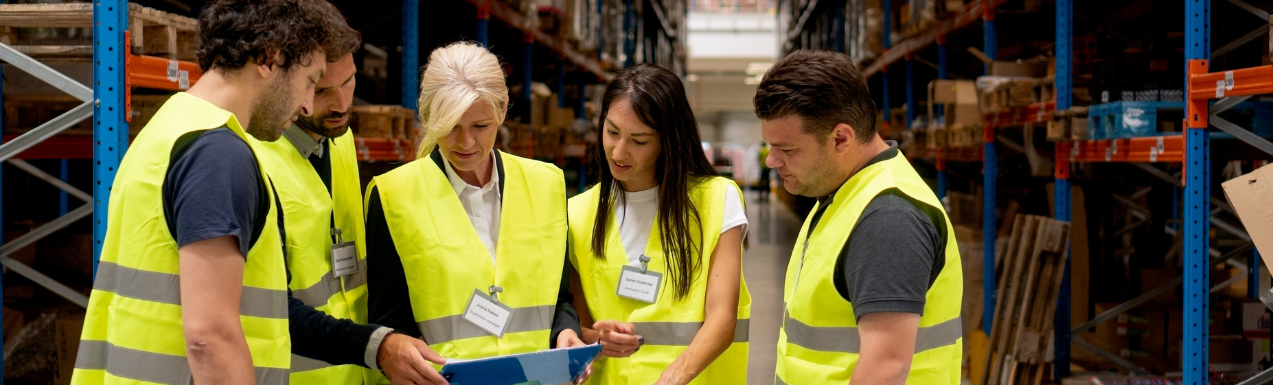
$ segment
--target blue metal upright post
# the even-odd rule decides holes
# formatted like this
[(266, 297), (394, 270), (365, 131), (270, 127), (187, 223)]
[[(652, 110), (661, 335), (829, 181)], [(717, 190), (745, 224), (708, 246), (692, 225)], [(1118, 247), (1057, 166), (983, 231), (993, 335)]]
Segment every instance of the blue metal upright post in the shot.
[(914, 89), (914, 69), (912, 57), (907, 53), (905, 63), (906, 70), (905, 79), (906, 112), (905, 129), (908, 130), (912, 129), (915, 116), (915, 111), (917, 110)]
[(891, 107), (890, 102), (890, 94), (888, 65), (882, 66), (880, 71), (882, 84), (881, 90), (882, 101), (881, 105), (882, 111), (882, 121), (884, 126), (887, 127), (890, 123), (890, 111)]
[(1248, 260), (1248, 299), (1258, 299), (1260, 292), (1260, 271), (1261, 259), (1259, 251), (1252, 247)]
[[(937, 69), (938, 73), (937, 77), (944, 80), (949, 78), (948, 71), (948, 59), (945, 35), (939, 35), (936, 39), (937, 44), (938, 62)], [(944, 105), (938, 104), (935, 109), (938, 119), (944, 119)]]
[[(936, 191), (938, 199), (945, 199), (948, 191), (947, 166), (944, 154), (939, 154), (936, 161), (937, 177), (937, 182)], [(938, 79), (947, 79), (948, 75), (948, 64), (945, 35), (938, 35), (936, 39), (938, 55)], [(944, 105), (938, 103), (935, 107), (937, 121), (944, 122)]]
[(1185, 385), (1199, 385), (1208, 384), (1209, 332), (1208, 316), (1209, 312), (1209, 238), (1211, 185), (1210, 166), (1210, 140), (1207, 121), (1208, 103), (1205, 99), (1196, 101), (1189, 97), (1189, 74), (1207, 73), (1210, 54), (1210, 0), (1186, 0), (1185, 26), (1186, 92), (1184, 213), (1183, 231), (1184, 241), (1183, 263), (1184, 277), (1182, 292), (1183, 298), (1182, 378)]
[(484, 47), (489, 47), (489, 21), (490, 15), (487, 3), (483, 1), (478, 4), (477, 11), (476, 32), (475, 34), (477, 42)]
[[(890, 123), (890, 111), (891, 107), (890, 103), (889, 80), (888, 64), (886, 62), (881, 68), (882, 94), (882, 122), (886, 128)], [(885, 54), (891, 46), (890, 34), (891, 28), (891, 0), (882, 0), (883, 18), (883, 34), (882, 45)]]
[[(997, 28), (994, 20), (995, 16), (995, 10), (992, 5), (992, 2), (988, 0), (983, 0), (984, 11), (983, 18), (984, 25), (983, 29), (984, 35), (984, 47), (983, 53), (992, 60), (997, 60)], [(985, 71), (986, 75), (990, 74), (991, 68), (991, 64), (985, 64)]]
[[(587, 92), (586, 94), (587, 79), (590, 74), (586, 69), (581, 68), (578, 89), (578, 108), (576, 112), (576, 120), (587, 120), (586, 110)], [(585, 153), (584, 157), (580, 159), (578, 187), (578, 192), (581, 193), (585, 191), (587, 187), (587, 154), (585, 145)]]
[(834, 35), (833, 44), (833, 48), (834, 52), (845, 53), (845, 3), (841, 1), (835, 3), (833, 26), (832, 30)]
[[(1072, 0), (1056, 0), (1056, 64), (1054, 88), (1056, 96), (1057, 110), (1069, 110), (1072, 106), (1072, 93), (1073, 33), (1072, 29), (1073, 15), (1073, 7)], [(1069, 257), (1070, 253), (1066, 253), (1067, 259), (1058, 295), (1054, 325), (1054, 372), (1056, 378), (1068, 377), (1070, 373), (1070, 335), (1071, 313), (1070, 264)], [(1061, 156), (1062, 152), (1057, 151), (1056, 170), (1054, 189), (1054, 208), (1056, 219), (1062, 221), (1071, 221), (1071, 204), (1070, 163)]]
[[(59, 217), (67, 214), (68, 210), (68, 195), (65, 189), (59, 189)], [(60, 159), (59, 166), (59, 179), (64, 182), (68, 182), (69, 174), (69, 163), (68, 159)]]
[(557, 85), (558, 108), (566, 109), (565, 76), (565, 70), (566, 64), (565, 57), (560, 54), (558, 58)]
[[(997, 155), (994, 142), (995, 138), (994, 127), (986, 126), (983, 133), (984, 150), (983, 161), (983, 281), (984, 309), (995, 309), (996, 301), (995, 254), (997, 197), (996, 196), (997, 174)], [(996, 58), (997, 44), (997, 36), (993, 22), (994, 12), (989, 1), (983, 1), (985, 8), (983, 18), (985, 25), (984, 42), (985, 54), (992, 58)], [(991, 332), (994, 311), (985, 311), (983, 315), (983, 329), (988, 336)], [(989, 74), (989, 64), (985, 68)]]
[(111, 186), (126, 147), (128, 128), (125, 113), (125, 53), (129, 47), (123, 38), (127, 24), (127, 0), (101, 0), (93, 2), (93, 16), (94, 96), (96, 102), (94, 108), (94, 152), (93, 217), (94, 223), (93, 263), (94, 277), (107, 227), (107, 218)]
[(533, 90), (532, 92), (533, 80), (533, 64), (534, 36), (529, 32), (524, 32), (523, 36), (524, 44), (523, 67), (523, 100), (527, 107), (527, 126), (529, 142), (528, 150), (525, 157), (534, 158), (534, 124), (532, 102)]
[(419, 57), (419, 0), (403, 0), (402, 19), (401, 25), (402, 29), (401, 78), (402, 106), (413, 110), (417, 110), (417, 101), (420, 84), (419, 79), (420, 74)]
[(599, 62), (603, 59), (603, 54), (605, 50), (604, 40), (605, 32), (605, 21), (603, 9), (604, 9), (605, 0), (596, 0), (597, 7), (596, 12), (598, 20), (597, 49), (596, 57)]
[(635, 62), (635, 53), (636, 39), (634, 26), (635, 20), (635, 13), (633, 0), (625, 0), (625, 5), (624, 28), (623, 34), (624, 38), (624, 68), (631, 67)]
[[(988, 126), (983, 128), (984, 155), (983, 164), (983, 280), (984, 309), (995, 309), (996, 298), (995, 257), (995, 244), (996, 234), (995, 219), (997, 199), (996, 195), (997, 173), (997, 157), (994, 140), (994, 128)], [(983, 329), (986, 334), (990, 335), (995, 311), (984, 311), (983, 316)]]
[(892, 13), (891, 0), (882, 0), (881, 4), (883, 13), (882, 44), (883, 49), (886, 51), (891, 48), (891, 37)]

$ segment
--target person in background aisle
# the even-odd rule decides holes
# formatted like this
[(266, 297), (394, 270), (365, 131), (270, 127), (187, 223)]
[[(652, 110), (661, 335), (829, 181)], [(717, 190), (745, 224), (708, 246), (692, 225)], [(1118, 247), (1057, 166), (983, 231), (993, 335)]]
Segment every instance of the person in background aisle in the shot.
[[(366, 197), (368, 261), (370, 319), (421, 338), (445, 358), (472, 359), (583, 345), (565, 276), (566, 232), (565, 186), (562, 171), (552, 165), (493, 150), (496, 134), (510, 105), (504, 73), (496, 56), (477, 44), (462, 42), (432, 51), (422, 77), (418, 108), (422, 132), (416, 160), (372, 179)], [(478, 319), (476, 311), (504, 314), (503, 321)]]
[[(140, 382), (163, 384), (288, 384), (292, 353), (343, 364), (380, 365), (392, 373), (422, 382), (426, 345), (405, 335), (386, 335), (391, 329), (334, 319), (288, 296), (279, 202), (274, 184), (263, 172), (254, 152), (262, 151), (258, 141), (247, 142), (247, 134), (261, 141), (274, 141), (298, 116), (311, 114), (314, 85), (325, 74), (328, 52), (338, 52), (351, 31), (334, 7), (325, 1), (281, 0), (224, 0), (207, 3), (200, 16), (196, 52), (204, 76), (186, 92), (176, 94), (165, 103), (136, 139), (122, 161), (112, 187), (107, 229), (72, 378), (73, 384), (131, 384)], [(314, 343), (293, 345), (289, 332)]]
[(768, 201), (770, 193), (772, 188), (771, 183), (771, 168), (767, 165), (765, 160), (771, 151), (769, 143), (762, 143), (759, 152), (759, 168), (760, 172), (758, 181), (759, 193), (759, 201)]
[[(353, 53), (362, 47), (358, 32), (346, 27), (334, 37), (340, 40), (326, 56), (338, 58), (327, 64), (327, 70), (314, 89), (312, 115), (300, 117), (283, 132), (281, 140), (270, 142), (248, 137), (257, 151), (263, 169), (275, 185), (284, 218), (285, 259), (289, 276), (288, 287), (293, 298), (337, 319), (348, 319), (361, 324), (367, 324), (365, 246), (363, 235), (362, 195), (353, 137), (348, 121), (354, 93), (356, 68)], [(294, 339), (294, 350), (309, 350), (324, 354), (316, 360), (293, 354), (290, 379), (294, 384), (363, 384), (365, 375), (379, 378), (378, 372), (365, 370), (357, 365), (333, 365), (324, 361), (340, 361), (340, 351), (321, 349), (326, 342), (303, 333), (331, 322), (329, 317), (312, 317), (293, 321)], [(356, 344), (357, 334), (346, 334), (350, 344)], [(345, 20), (331, 20), (333, 24), (345, 25)], [(317, 322), (312, 327), (299, 322)]]
[(679, 77), (658, 65), (640, 64), (619, 72), (604, 90), (600, 112), (601, 143), (593, 153), (593, 167), (599, 171), (599, 184), (569, 200), (571, 264), (576, 268), (586, 306), (583, 318), (598, 321), (583, 328), (584, 342), (601, 342), (607, 358), (597, 363), (597, 384), (745, 384), (751, 299), (741, 272), (741, 255), (748, 222), (740, 189), (733, 181), (718, 175), (701, 149), (698, 128)]
[(784, 188), (793, 194), (819, 198), (816, 207), (806, 219), (791, 256), (784, 288), (785, 313), (779, 337), (776, 384), (852, 383), (865, 384), (958, 384), (961, 372), (962, 330), (959, 320), (963, 286), (961, 264), (952, 227), (936, 196), (899, 151), (896, 142), (882, 140), (874, 127), (876, 110), (864, 78), (845, 55), (830, 52), (796, 51), (779, 61), (765, 75), (754, 98), (755, 112), (762, 122), (762, 136), (773, 148), (765, 162), (782, 177)]

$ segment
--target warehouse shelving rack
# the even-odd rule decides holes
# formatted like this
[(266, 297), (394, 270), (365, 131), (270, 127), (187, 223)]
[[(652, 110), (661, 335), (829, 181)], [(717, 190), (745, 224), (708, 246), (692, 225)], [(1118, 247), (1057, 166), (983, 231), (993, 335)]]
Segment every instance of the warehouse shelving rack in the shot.
[[(1070, 324), (1069, 272), (1067, 268), (1058, 302), (1055, 338), (1055, 370), (1058, 377), (1069, 376), (1071, 335), (1093, 327), (1183, 283), (1185, 296), (1183, 366), (1186, 384), (1205, 384), (1208, 380), (1207, 327), (1208, 293), (1238, 281), (1241, 275), (1210, 288), (1208, 268), (1226, 261), (1246, 268), (1248, 279), (1258, 279), (1258, 259), (1251, 253), (1247, 265), (1231, 262), (1253, 248), (1242, 229), (1213, 216), (1212, 203), (1229, 212), (1228, 205), (1210, 194), (1210, 125), (1262, 151), (1273, 154), (1273, 143), (1215, 115), (1258, 94), (1273, 94), (1273, 65), (1219, 72), (1208, 72), (1207, 58), (1224, 54), (1267, 33), (1264, 26), (1212, 52), (1209, 42), (1210, 0), (1186, 0), (1186, 52), (1188, 61), (1187, 121), (1184, 134), (1115, 139), (1056, 142), (1054, 179), (1056, 220), (1071, 220), (1070, 171), (1072, 163), (1130, 163), (1171, 184), (1184, 188), (1184, 219), (1177, 236), (1184, 237), (1185, 274), (1072, 328)], [(936, 161), (938, 197), (946, 195), (946, 161), (983, 162), (983, 245), (995, 244), (995, 188), (997, 181), (996, 128), (1047, 122), (1052, 111), (1072, 108), (1074, 51), (1073, 42), (1074, 0), (1055, 0), (1056, 12), (1056, 96), (1053, 102), (987, 115), (983, 123), (985, 148), (981, 151), (952, 147), (926, 148), (910, 155)], [(996, 58), (997, 44), (994, 9), (1007, 0), (983, 0), (968, 4), (966, 11), (894, 46), (887, 37), (891, 21), (890, 0), (883, 0), (884, 22), (884, 52), (862, 72), (868, 76), (880, 75), (883, 87), (881, 109), (890, 111), (889, 65), (906, 60), (907, 105), (915, 105), (913, 64), (920, 50), (935, 43), (938, 51), (938, 78), (947, 78), (945, 36), (952, 31), (969, 25), (979, 17), (983, 22), (985, 54)], [(984, 247), (985, 309), (995, 308), (994, 247)], [(1210, 225), (1249, 242), (1221, 254), (1207, 243)], [(826, 46), (802, 46), (800, 28), (818, 3), (814, 0), (784, 43), (784, 53), (797, 48), (830, 49)], [(1077, 337), (1072, 342), (1136, 373), (1148, 373), (1120, 357), (1104, 351)], [(1238, 0), (1227, 0), (1267, 22), (1270, 14)], [(1154, 163), (1181, 164), (1184, 173), (1173, 175), (1155, 167)], [(1246, 380), (1243, 385), (1273, 380), (1273, 369)], [(990, 312), (986, 312), (982, 327), (991, 328)], [(908, 112), (907, 127), (914, 115)], [(886, 125), (890, 114), (884, 113)], [(1221, 99), (1212, 105), (1210, 99)]]

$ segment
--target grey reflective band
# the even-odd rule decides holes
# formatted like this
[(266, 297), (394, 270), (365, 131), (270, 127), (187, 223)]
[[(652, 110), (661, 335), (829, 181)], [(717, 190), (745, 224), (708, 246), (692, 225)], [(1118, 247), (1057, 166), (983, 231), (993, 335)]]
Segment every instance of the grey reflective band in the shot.
[[(95, 340), (81, 340), (74, 368), (89, 370), (103, 370), (112, 375), (118, 377), (163, 384), (181, 385), (193, 383), (192, 374), (186, 357), (141, 351), (117, 346), (105, 341)], [(289, 369), (255, 367), (254, 371), (257, 385), (289, 384)]]
[[(703, 322), (633, 322), (634, 328), (637, 334), (643, 337), (646, 345), (689, 346), (697, 333), (701, 328)], [(733, 343), (749, 342), (749, 319), (738, 319), (734, 331)]]
[[(98, 270), (93, 289), (111, 292), (117, 295), (141, 300), (171, 304), (181, 306), (179, 275), (148, 271), (122, 266), (112, 262), (101, 261), (98, 266)], [(243, 286), (240, 304), (240, 315), (267, 318), (288, 319), (287, 292), (283, 290), (274, 290)]]
[[(367, 269), (366, 258), (357, 260), (358, 271), (345, 277), (345, 291), (351, 291), (366, 284), (367, 282)], [(330, 277), (330, 274), (326, 275)]]
[[(291, 295), (308, 305), (316, 308), (327, 304), (331, 297), (342, 292), (340, 278), (335, 278), (330, 269), (323, 273), (320, 280), (307, 288), (292, 290)], [(358, 261), (358, 271), (345, 277), (345, 291), (352, 290), (366, 284), (366, 263), (364, 258)]]
[[(787, 338), (787, 342), (810, 350), (837, 352), (859, 354), (861, 347), (861, 340), (856, 327), (816, 327), (805, 324), (797, 319), (786, 316), (784, 322), (784, 328)], [(962, 327), (961, 320), (957, 317), (933, 326), (919, 328), (917, 333), (915, 351), (917, 353), (954, 344), (962, 337)]]
[[(476, 337), (491, 336), (489, 333), (464, 319), (462, 314), (417, 322), (426, 343), (435, 344)], [(551, 324), (555, 310), (555, 305), (545, 305), (533, 307), (515, 308), (509, 318), (505, 332), (505, 336), (512, 333), (545, 330), (551, 330)]]
[(291, 357), (291, 372), (300, 372), (323, 369), (336, 366), (323, 361), (321, 361), (293, 354)]
[(775, 375), (775, 385), (789, 385), (783, 381), (776, 373)]

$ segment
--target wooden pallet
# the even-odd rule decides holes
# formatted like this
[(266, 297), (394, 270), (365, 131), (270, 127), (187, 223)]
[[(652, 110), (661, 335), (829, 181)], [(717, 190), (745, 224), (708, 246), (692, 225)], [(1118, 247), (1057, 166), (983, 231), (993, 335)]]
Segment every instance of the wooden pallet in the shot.
[[(92, 3), (72, 3), (68, 4), (0, 4), (0, 40), (13, 46), (21, 52), (37, 58), (92, 58), (91, 31), (93, 20)], [(129, 38), (132, 53), (163, 57), (171, 59), (191, 61), (195, 60), (194, 45), (198, 20), (129, 3)], [(49, 28), (67, 28), (72, 30), (64, 36), (48, 36)]]
[(974, 378), (972, 383), (992, 385), (1039, 384), (1050, 362), (1047, 358), (1052, 342), (1049, 338), (1053, 329), (1053, 317), (1056, 311), (1056, 301), (1064, 271), (1069, 242), (1069, 223), (1032, 215), (1018, 215), (1013, 223), (1011, 235), (1001, 258), (995, 258), (998, 270), (997, 291), (1001, 297), (995, 308), (988, 355), (983, 362), (986, 370), (979, 370), (983, 378)]

